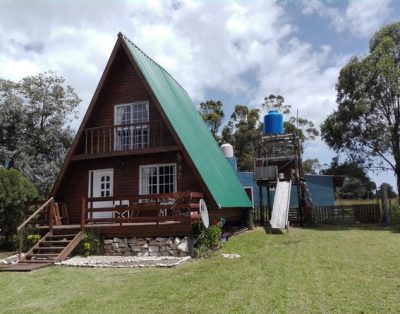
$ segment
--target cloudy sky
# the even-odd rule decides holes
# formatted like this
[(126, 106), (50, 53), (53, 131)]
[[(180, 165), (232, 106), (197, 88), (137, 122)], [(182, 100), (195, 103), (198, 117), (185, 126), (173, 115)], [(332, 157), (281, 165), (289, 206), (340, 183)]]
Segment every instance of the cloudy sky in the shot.
[[(229, 116), (235, 104), (246, 104), (255, 107), (260, 105), (264, 97), (272, 93), (283, 95), (289, 104), (303, 116), (313, 120), (318, 126), (335, 107), (335, 86), (340, 68), (354, 55), (360, 55), (368, 51), (368, 41), (372, 34), (383, 25), (400, 19), (400, 1), (395, 0), (303, 1), (224, 1), (162, 0), (110, 1), (0, 0), (0, 77), (15, 80), (49, 70), (54, 70), (66, 78), (68, 83), (74, 87), (83, 101), (80, 107), (80, 120), (86, 110), (116, 40), (118, 32), (122, 32), (165, 68), (185, 87), (196, 105), (207, 99), (223, 100), (225, 113)], [(334, 154), (320, 140), (306, 146), (305, 158), (318, 158), (324, 163), (328, 163)], [(396, 184), (391, 172), (372, 177), (378, 184), (384, 181)]]

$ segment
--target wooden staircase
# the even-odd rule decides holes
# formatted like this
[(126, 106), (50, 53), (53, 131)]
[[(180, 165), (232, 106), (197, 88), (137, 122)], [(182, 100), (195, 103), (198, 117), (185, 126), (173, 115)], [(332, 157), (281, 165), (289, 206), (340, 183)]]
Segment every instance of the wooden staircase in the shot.
[(49, 231), (45, 236), (34, 245), (18, 263), (2, 266), (0, 266), (0, 271), (30, 271), (48, 266), (65, 259), (81, 241), (83, 237), (83, 232), (79, 229), (53, 229), (53, 231)]

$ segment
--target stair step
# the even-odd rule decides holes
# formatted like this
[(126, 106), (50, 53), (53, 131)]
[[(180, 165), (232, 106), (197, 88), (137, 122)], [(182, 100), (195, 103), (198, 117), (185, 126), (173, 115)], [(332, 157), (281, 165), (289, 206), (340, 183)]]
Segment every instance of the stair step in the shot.
[(62, 235), (52, 235), (46, 236), (46, 239), (59, 239), (71, 237), (72, 238), (76, 236), (78, 234), (64, 234)]
[(39, 257), (56, 257), (60, 254), (52, 253), (33, 253), (28, 255), (27, 254), (26, 258)]
[(24, 260), (18, 263), (42, 263), (53, 264), (53, 260), (51, 259), (40, 259), (36, 260)]
[(47, 240), (39, 242), (42, 244), (67, 244), (71, 242), (71, 240), (52, 240), (48, 241)]
[(64, 247), (55, 247), (49, 246), (47, 247), (38, 247), (33, 249), (36, 250), (43, 250), (41, 251), (50, 250), (62, 250), (66, 248)]

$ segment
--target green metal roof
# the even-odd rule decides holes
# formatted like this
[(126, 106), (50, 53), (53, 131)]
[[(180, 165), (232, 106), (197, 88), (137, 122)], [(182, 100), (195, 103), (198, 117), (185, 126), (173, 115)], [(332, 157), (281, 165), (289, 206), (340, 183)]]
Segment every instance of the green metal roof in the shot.
[(120, 33), (119, 35), (125, 42), (142, 73), (150, 86), (162, 108), (179, 138), (196, 167), (203, 180), (219, 207), (253, 207), (235, 173), (222, 153), (220, 149), (195, 107), (191, 99), (183, 87), (164, 69), (145, 54), (133, 43), (126, 37)]

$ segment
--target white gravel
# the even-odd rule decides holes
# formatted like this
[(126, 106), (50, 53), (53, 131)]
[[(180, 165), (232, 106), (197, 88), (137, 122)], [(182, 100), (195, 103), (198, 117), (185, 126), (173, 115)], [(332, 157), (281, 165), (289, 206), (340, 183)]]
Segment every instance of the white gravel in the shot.
[(86, 267), (98, 267), (121, 268), (146, 267), (172, 267), (177, 266), (182, 263), (192, 258), (188, 257), (172, 257), (168, 256), (156, 257), (141, 257), (119, 256), (90, 256), (88, 257), (76, 256), (56, 264), (57, 265), (65, 266)]
[[(14, 254), (16, 255), (13, 255), (3, 259), (0, 259), (0, 264), (14, 264), (18, 262), (19, 258), (19, 254)], [(21, 257), (24, 257), (24, 253), (23, 254), (22, 252)]]

